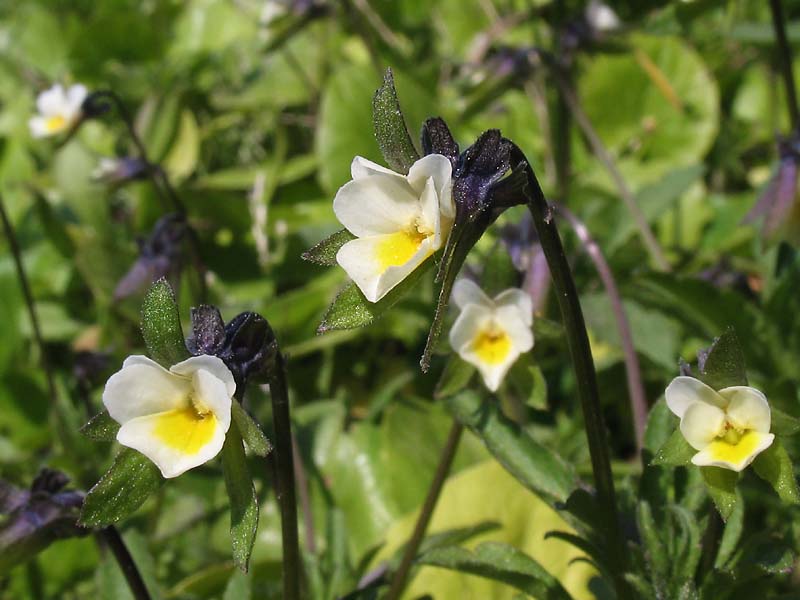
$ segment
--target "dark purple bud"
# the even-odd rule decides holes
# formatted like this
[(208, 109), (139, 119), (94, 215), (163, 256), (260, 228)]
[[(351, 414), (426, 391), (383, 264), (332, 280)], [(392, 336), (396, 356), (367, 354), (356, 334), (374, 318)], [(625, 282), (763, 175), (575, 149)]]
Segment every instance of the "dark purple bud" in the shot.
[(421, 137), (422, 146), (424, 155), (435, 154), (439, 154), (449, 158), (455, 170), (459, 155), (459, 147), (452, 135), (448, 127), (443, 119), (437, 117), (435, 118), (429, 118), (423, 125)]
[(224, 322), (217, 307), (210, 305), (202, 305), (191, 309), (192, 332), (186, 341), (187, 347), (192, 354), (197, 355), (205, 354), (216, 355), (222, 348), (226, 338)]
[(107, 113), (112, 107), (111, 103), (108, 97), (108, 92), (102, 91), (89, 94), (84, 100), (81, 106), (81, 111), (84, 118), (89, 119), (97, 118)]

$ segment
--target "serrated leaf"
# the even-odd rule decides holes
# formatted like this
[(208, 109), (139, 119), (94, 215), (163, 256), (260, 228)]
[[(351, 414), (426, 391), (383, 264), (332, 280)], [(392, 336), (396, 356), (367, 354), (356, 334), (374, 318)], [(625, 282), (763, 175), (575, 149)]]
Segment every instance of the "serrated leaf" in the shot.
[(240, 434), (246, 444), (248, 449), (256, 455), (262, 457), (266, 457), (273, 449), (271, 444), (259, 425), (247, 412), (239, 403), (234, 401), (232, 405), (232, 417), (238, 428)]
[(302, 258), (307, 261), (324, 266), (334, 266), (337, 264), (336, 259), (336, 255), (341, 247), (348, 242), (357, 238), (346, 229), (341, 229), (317, 244), (302, 254)]
[(384, 75), (384, 81), (373, 97), (373, 122), (377, 143), (386, 162), (393, 171), (407, 174), (410, 168), (420, 157), (410, 137), (398, 100), (391, 69), (387, 69)]
[(92, 418), (88, 423), (81, 427), (80, 433), (89, 439), (102, 442), (113, 442), (116, 438), (117, 433), (120, 427), (118, 422), (111, 418), (107, 410), (103, 410)]
[(112, 465), (102, 478), (90, 489), (84, 501), (79, 522), (83, 526), (100, 528), (110, 525), (128, 516), (140, 507), (149, 496), (164, 482), (156, 465), (142, 454), (130, 448), (123, 448), (117, 455)]
[(478, 395), (470, 391), (465, 391), (447, 400), (448, 408), (458, 420), (482, 439), (487, 448), (503, 466), (508, 471), (526, 487), (548, 500), (552, 502), (564, 502), (578, 485), (577, 477), (571, 467), (548, 449), (541, 445), (515, 423), (504, 416), (496, 402), (482, 402)]
[(234, 420), (229, 428), (222, 451), (222, 462), (226, 487), (230, 502), (231, 520), (230, 530), (231, 534), (233, 560), (236, 566), (244, 572), (248, 571), (248, 564), (255, 540), (257, 530), (259, 509), (253, 481), (248, 469), (241, 434)]
[(736, 484), (738, 481), (739, 473), (731, 470), (718, 467), (699, 467), (707, 489), (723, 521), (727, 521), (735, 509), (738, 499), (736, 491)]
[(425, 553), (418, 559), (418, 563), (454, 570), (502, 582), (535, 597), (551, 600), (571, 600), (570, 596), (557, 580), (532, 558), (510, 545), (493, 542), (487, 542), (479, 545), (472, 551), (459, 547), (438, 548)]
[(708, 385), (716, 390), (732, 386), (744, 386), (748, 385), (744, 356), (740, 345), (734, 330), (730, 328), (715, 340), (705, 355), (701, 369), (701, 379)]
[(771, 446), (757, 456), (753, 463), (754, 470), (759, 476), (770, 484), (784, 503), (789, 504), (800, 504), (800, 491), (794, 476), (792, 463), (790, 457), (778, 438), (775, 438)]
[(189, 357), (189, 353), (186, 348), (176, 301), (173, 291), (166, 279), (162, 278), (152, 285), (145, 296), (142, 307), (141, 331), (150, 356), (161, 365), (167, 368)]
[(318, 328), (318, 333), (341, 329), (351, 329), (366, 326), (379, 317), (393, 306), (413, 289), (422, 276), (430, 270), (435, 262), (433, 258), (429, 258), (426, 262), (419, 266), (385, 296), (376, 303), (369, 302), (354, 283), (350, 282), (339, 292), (323, 318), (322, 322)]
[(470, 382), (476, 370), (474, 366), (461, 359), (458, 355), (453, 354), (449, 359), (441, 376), (437, 384), (434, 396), (437, 400), (447, 398), (456, 394), (463, 390)]
[(650, 464), (654, 466), (662, 465), (673, 466), (684, 466), (690, 464), (692, 458), (697, 451), (686, 441), (679, 429), (676, 429), (664, 444), (658, 451)]

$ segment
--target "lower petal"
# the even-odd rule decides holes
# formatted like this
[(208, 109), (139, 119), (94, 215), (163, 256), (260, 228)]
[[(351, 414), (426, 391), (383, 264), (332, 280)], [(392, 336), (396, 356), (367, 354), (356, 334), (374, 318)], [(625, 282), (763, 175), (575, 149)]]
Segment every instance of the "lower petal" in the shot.
[(775, 435), (749, 431), (735, 444), (731, 444), (723, 440), (715, 440), (693, 457), (692, 462), (699, 466), (713, 466), (725, 468), (737, 471), (741, 471), (753, 462), (756, 456), (769, 447), (774, 439)]

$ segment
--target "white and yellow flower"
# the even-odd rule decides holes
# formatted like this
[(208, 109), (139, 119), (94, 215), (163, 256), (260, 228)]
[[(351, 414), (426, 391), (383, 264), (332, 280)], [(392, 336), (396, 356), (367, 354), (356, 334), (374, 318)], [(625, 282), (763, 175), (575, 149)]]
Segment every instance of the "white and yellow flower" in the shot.
[(232, 373), (219, 357), (204, 355), (192, 357), (166, 369), (145, 356), (135, 355), (126, 359), (121, 370), (110, 377), (103, 392), (103, 402), (111, 417), (121, 424), (117, 437), (121, 444), (141, 452), (156, 464), (165, 478), (175, 477), (214, 458), (221, 450), (230, 425), (232, 400), (236, 387)]
[(67, 130), (77, 122), (81, 115), (81, 107), (88, 94), (87, 88), (80, 84), (75, 84), (66, 89), (61, 84), (57, 84), (38, 95), (36, 103), (39, 114), (29, 119), (29, 126), (31, 133), (34, 137), (46, 137), (58, 134)]
[(491, 299), (472, 281), (463, 279), (456, 282), (453, 289), (452, 298), (461, 311), (449, 334), (450, 344), (463, 360), (476, 366), (482, 376), (487, 387), (492, 391), (496, 391), (508, 371), (521, 353), (529, 351), (534, 343), (532, 324), (533, 305), (529, 295), (516, 288), (508, 289)]
[(394, 172), (361, 157), (356, 157), (350, 166), (353, 180), (341, 187), (334, 198), (333, 209), (340, 222), (357, 238), (343, 245), (337, 253), (336, 259), (370, 302), (377, 302), (435, 252), (445, 244), (455, 218), (455, 207), (452, 197), (452, 167), (449, 159), (441, 155), (431, 154), (420, 159), (412, 165), (407, 176)]
[(740, 471), (747, 467), (758, 455), (772, 444), (775, 436), (770, 433), (771, 413), (766, 397), (759, 390), (746, 386), (733, 386), (716, 391), (697, 379), (685, 375), (674, 379), (666, 389), (666, 401), (670, 410), (680, 418), (680, 429), (687, 442), (699, 452), (692, 457), (693, 464), (701, 466), (715, 466)]

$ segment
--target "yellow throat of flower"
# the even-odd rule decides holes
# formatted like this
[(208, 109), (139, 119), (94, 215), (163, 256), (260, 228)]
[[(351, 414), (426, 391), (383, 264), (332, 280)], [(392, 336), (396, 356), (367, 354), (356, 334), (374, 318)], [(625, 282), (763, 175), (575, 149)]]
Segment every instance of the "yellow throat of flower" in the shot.
[(48, 132), (56, 132), (61, 130), (65, 128), (67, 121), (65, 117), (61, 115), (53, 115), (55, 116), (48, 117), (45, 122), (45, 125)]
[(726, 423), (724, 431), (712, 442), (707, 449), (710, 455), (714, 460), (737, 464), (749, 457), (758, 445), (760, 437), (758, 433), (752, 430), (739, 430)]
[(494, 365), (503, 362), (508, 355), (511, 349), (511, 340), (508, 334), (503, 330), (494, 326), (482, 330), (477, 334), (472, 343), (473, 350), (481, 360), (485, 363)]
[(212, 438), (218, 422), (214, 413), (190, 399), (185, 407), (165, 412), (159, 415), (153, 432), (156, 437), (167, 446), (188, 455), (197, 454)]
[(388, 235), (380, 242), (377, 248), (377, 260), (381, 271), (385, 270), (389, 267), (402, 265), (409, 261), (418, 250), (423, 241), (429, 236), (425, 233), (420, 231), (417, 226), (409, 229)]

